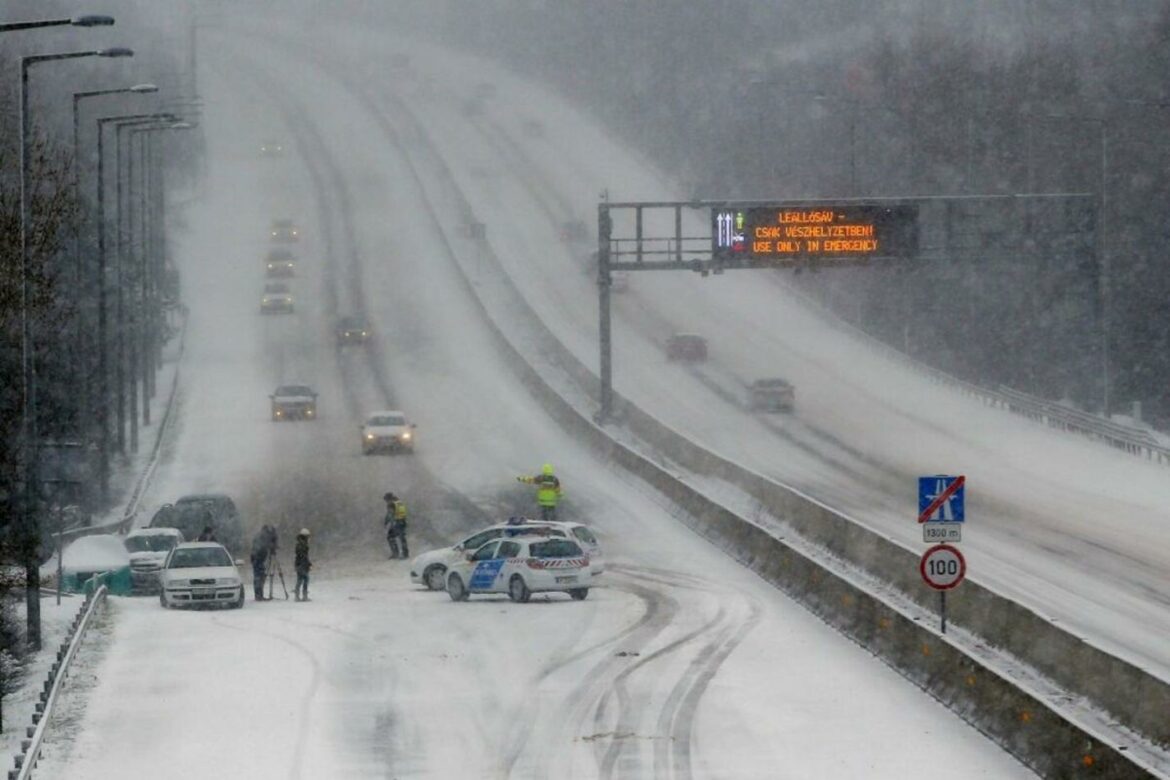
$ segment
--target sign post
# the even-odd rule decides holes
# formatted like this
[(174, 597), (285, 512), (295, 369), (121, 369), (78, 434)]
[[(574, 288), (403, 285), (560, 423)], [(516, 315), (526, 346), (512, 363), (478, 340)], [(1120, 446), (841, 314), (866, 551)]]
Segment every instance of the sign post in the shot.
[(958, 548), (945, 544), (939, 544), (927, 549), (920, 560), (920, 574), (928, 586), (940, 592), (941, 632), (946, 634), (946, 592), (958, 586), (965, 579), (966, 569), (965, 559)]

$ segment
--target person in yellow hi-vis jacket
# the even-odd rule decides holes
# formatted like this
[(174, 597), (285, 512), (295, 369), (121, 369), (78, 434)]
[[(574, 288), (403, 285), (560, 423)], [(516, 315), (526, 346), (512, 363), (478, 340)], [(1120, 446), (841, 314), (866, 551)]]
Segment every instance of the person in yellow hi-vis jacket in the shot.
[(540, 474), (531, 476), (524, 475), (516, 477), (518, 481), (527, 484), (533, 484), (537, 486), (536, 502), (540, 508), (542, 520), (556, 520), (556, 507), (562, 495), (562, 489), (559, 479), (555, 476), (552, 464), (545, 463)]

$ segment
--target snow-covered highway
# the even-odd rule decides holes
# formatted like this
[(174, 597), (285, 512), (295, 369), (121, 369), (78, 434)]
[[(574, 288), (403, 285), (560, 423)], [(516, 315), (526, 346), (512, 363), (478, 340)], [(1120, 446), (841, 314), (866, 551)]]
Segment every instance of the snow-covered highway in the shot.
[[(935, 777), (944, 761), (967, 777), (1025, 777), (1027, 770), (952, 713), (679, 524), (667, 503), (563, 434), (505, 368), (400, 156), (363, 104), (313, 64), (280, 46), (208, 30), (219, 58), (202, 66), (209, 170), (207, 192), (178, 248), (191, 315), (179, 419), (147, 501), (153, 507), (186, 492), (220, 489), (236, 496), (252, 531), (273, 521), (287, 540), (301, 525), (312, 528), (315, 567), (309, 604), (276, 601), (223, 613), (163, 611), (154, 600), (117, 600), (111, 605), (107, 639), (90, 662), (91, 685), (74, 693), (82, 726), (75, 737), (58, 735), (42, 763), (44, 774), (64, 778), (183, 777)], [(382, 491), (397, 491), (413, 507), (412, 544), (416, 551), (526, 507), (532, 498), (513, 478), (551, 459), (567, 486), (566, 512), (598, 529), (612, 568), (584, 603), (553, 596), (524, 605), (486, 597), (463, 604), (409, 586), (406, 563), (385, 560), (380, 518)], [(303, 226), (294, 316), (261, 318), (257, 311), (267, 224), (290, 216)], [(404, 408), (420, 426), (416, 457), (362, 457), (356, 430), (367, 410)], [(267, 418), (267, 396), (279, 382), (306, 381), (320, 393), (321, 420), (273, 425)], [(378, 327), (377, 349), (337, 351), (330, 331), (335, 318), (362, 308)], [(496, 171), (483, 187), (510, 210), (526, 203)], [(591, 298), (568, 289), (556, 305), (569, 328)], [(258, 140), (272, 135), (290, 139), (284, 159), (259, 159)], [(688, 376), (647, 363), (645, 376), (663, 372), (662, 389), (688, 384)], [(480, 162), (452, 156), (455, 173), (475, 181)], [(543, 269), (521, 265), (516, 271), (554, 289)], [(556, 228), (534, 208), (526, 218), (550, 232)], [(565, 282), (590, 288), (578, 271), (563, 269)], [(702, 388), (678, 396), (706, 408)], [(435, 136), (462, 132), (443, 117)], [(621, 371), (635, 370), (628, 352)]]

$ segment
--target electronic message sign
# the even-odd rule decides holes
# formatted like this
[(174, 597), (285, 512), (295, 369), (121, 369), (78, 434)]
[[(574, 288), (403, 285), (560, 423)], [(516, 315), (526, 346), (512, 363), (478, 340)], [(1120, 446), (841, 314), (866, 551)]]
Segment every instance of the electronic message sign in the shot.
[(912, 258), (918, 251), (917, 205), (833, 204), (796, 205), (777, 204), (738, 208), (733, 206), (712, 208), (712, 237), (714, 259), (725, 264), (780, 265), (803, 263), (847, 264), (864, 263), (873, 258)]

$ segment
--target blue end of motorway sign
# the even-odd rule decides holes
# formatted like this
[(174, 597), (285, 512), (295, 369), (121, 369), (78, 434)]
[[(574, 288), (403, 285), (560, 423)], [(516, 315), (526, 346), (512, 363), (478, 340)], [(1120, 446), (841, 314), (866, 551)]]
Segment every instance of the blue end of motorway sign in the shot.
[[(918, 499), (918, 504), (920, 516), (927, 511), (939, 496), (943, 495), (958, 477), (949, 475), (919, 476)], [(932, 512), (925, 522), (964, 522), (965, 485), (961, 485), (955, 491)]]

